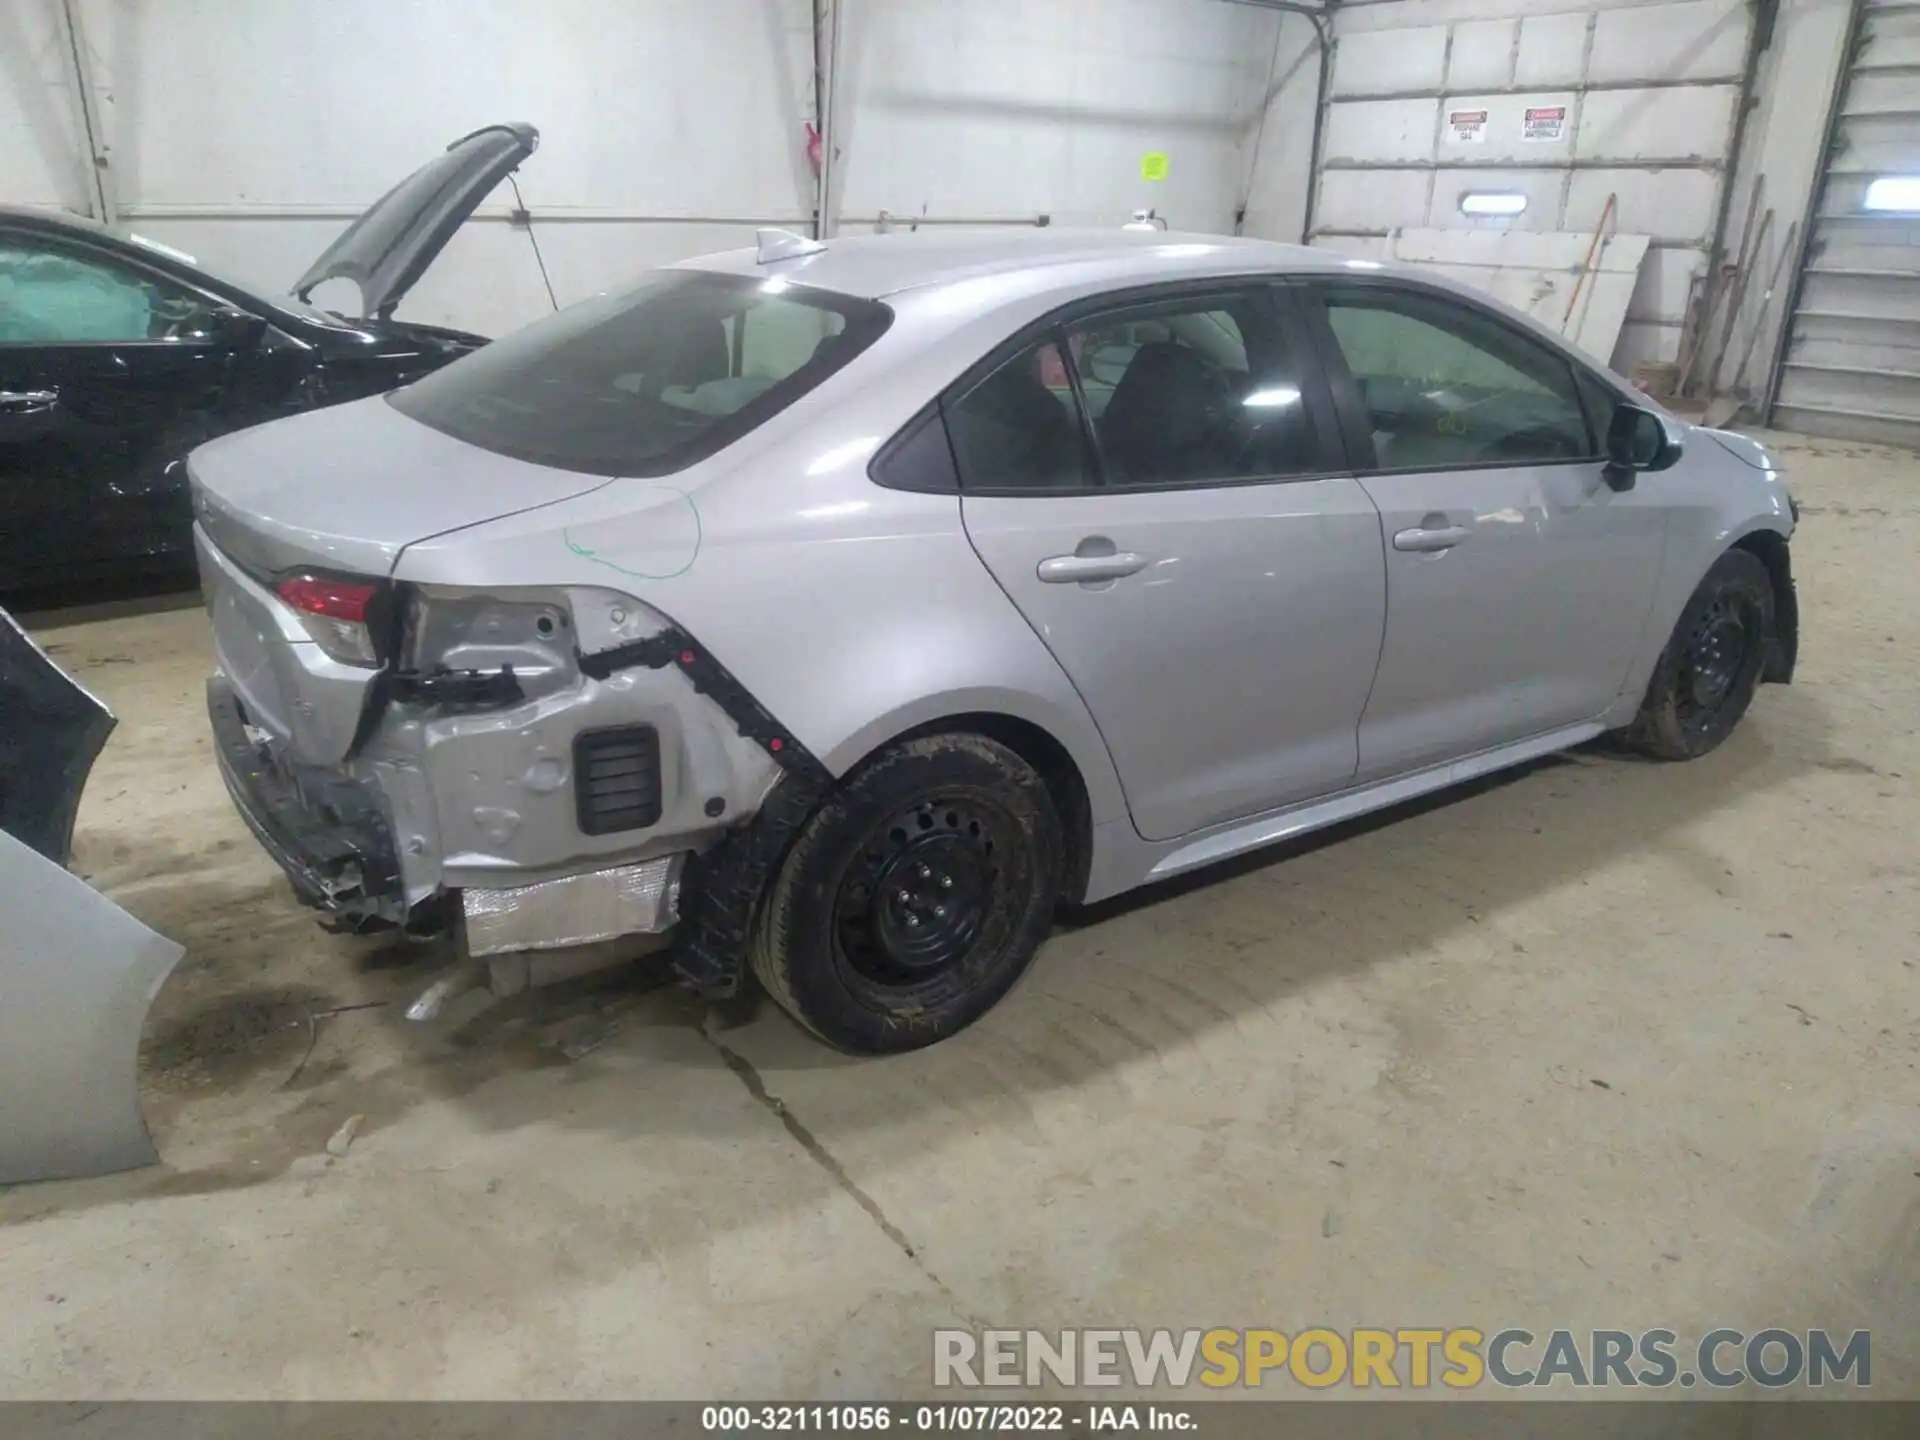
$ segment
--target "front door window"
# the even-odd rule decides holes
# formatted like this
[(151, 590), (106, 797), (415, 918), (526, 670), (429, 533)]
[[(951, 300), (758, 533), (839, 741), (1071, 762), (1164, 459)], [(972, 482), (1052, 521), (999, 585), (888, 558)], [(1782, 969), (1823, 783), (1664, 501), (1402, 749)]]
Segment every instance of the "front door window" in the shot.
[(1568, 361), (1470, 307), (1412, 293), (1356, 289), (1327, 295), (1328, 322), (1357, 389), (1373, 439), (1375, 469), (1424, 470), (1519, 463), (1557, 463), (1599, 456)]
[(177, 340), (203, 337), (214, 331), (218, 308), (187, 289), (166, 283), (123, 263), (27, 237), (0, 236), (0, 344), (48, 345)]

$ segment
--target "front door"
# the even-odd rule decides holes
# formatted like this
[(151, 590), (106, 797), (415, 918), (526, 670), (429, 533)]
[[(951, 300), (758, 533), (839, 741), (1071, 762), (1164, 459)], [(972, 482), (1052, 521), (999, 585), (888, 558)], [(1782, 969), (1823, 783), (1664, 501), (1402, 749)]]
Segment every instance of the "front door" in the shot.
[(1357, 724), (1375, 668), (1384, 620), (1384, 580), (1377, 511), (1359, 484), (1335, 468), (1330, 404), (1301, 379), (1275, 297), (1256, 286), (1143, 300), (1084, 315), (1039, 337), (945, 409), (961, 475), (965, 526), (976, 551), (1058, 660), (1086, 702), (1114, 758), (1138, 832), (1162, 841), (1345, 787), (1355, 772)]
[(1645, 629), (1660, 565), (1666, 519), (1654, 476), (1633, 491), (1615, 492), (1604, 479), (1597, 398), (1604, 388), (1554, 349), (1474, 304), (1416, 286), (1355, 284), (1324, 287), (1323, 349), (1364, 488), (1380, 509), (1386, 545), (1388, 616), (1379, 669), (1359, 731), (1359, 779), (1363, 782), (1596, 718), (1613, 702)]
[(181, 461), (188, 449), (220, 430), (235, 349), (258, 335), (213, 302), (100, 251), (68, 245), (36, 233), (0, 231), (0, 592), (65, 580), (105, 564), (190, 563), (190, 505)]

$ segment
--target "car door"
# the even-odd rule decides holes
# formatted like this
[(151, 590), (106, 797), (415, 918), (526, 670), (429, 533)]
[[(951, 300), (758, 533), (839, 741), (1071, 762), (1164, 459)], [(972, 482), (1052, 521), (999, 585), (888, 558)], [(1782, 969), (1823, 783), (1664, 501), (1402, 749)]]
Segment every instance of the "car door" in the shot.
[(1399, 283), (1328, 283), (1307, 288), (1329, 376), (1360, 482), (1379, 508), (1386, 538), (1388, 613), (1379, 667), (1359, 730), (1359, 779), (1363, 782), (1596, 718), (1615, 699), (1646, 625), (1660, 565), (1667, 515), (1654, 482), (1621, 492), (1610, 486), (1601, 454), (1604, 422), (1582, 393), (1606, 389), (1564, 354), (1487, 309), (1439, 290)]
[[(1292, 303), (1271, 286), (1246, 282), (1108, 298), (1070, 312), (1023, 340), (947, 397), (943, 409), (959, 470), (965, 526), (974, 548), (1083, 696), (1114, 758), (1137, 830), (1161, 841), (1345, 787), (1356, 770), (1358, 723), (1378, 655), (1384, 620), (1384, 578), (1377, 511), (1340, 462), (1331, 405), (1316, 375), (1304, 370)], [(1090, 414), (1079, 356), (1104, 364), (1098, 418)]]
[(193, 444), (219, 430), (235, 352), (257, 342), (266, 327), (185, 286), (104, 250), (26, 230), (0, 230), (0, 591), (64, 579), (106, 562), (145, 563), (189, 552), (190, 503), (179, 463)]

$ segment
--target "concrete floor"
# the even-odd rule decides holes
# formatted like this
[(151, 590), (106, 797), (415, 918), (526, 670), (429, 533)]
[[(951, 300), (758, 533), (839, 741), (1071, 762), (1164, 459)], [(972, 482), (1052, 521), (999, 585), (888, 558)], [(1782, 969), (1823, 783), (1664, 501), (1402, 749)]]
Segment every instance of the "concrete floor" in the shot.
[[(124, 1177), (0, 1193), (0, 1397), (911, 1396), (929, 1392), (932, 1327), (1425, 1325), (1873, 1329), (1875, 1391), (1920, 1395), (1920, 800), (1920, 565), (1920, 458), (1892, 451), (1783, 440), (1806, 517), (1796, 551), (1805, 621), (1800, 683), (1764, 691), (1736, 738), (1702, 763), (1665, 768), (1586, 753), (1116, 909), (1056, 935), (1016, 993), (959, 1040), (895, 1061), (851, 1062), (822, 1051), (772, 1009), (730, 1024), (643, 975), (502, 1005), (452, 1030), (422, 1032), (393, 1009), (431, 973), (431, 954), (321, 933), (229, 810), (209, 756), (199, 692), (209, 662), (202, 615), (193, 609), (43, 630), (43, 641), (121, 716), (86, 797), (75, 865), (98, 887), (189, 951), (153, 1009), (143, 1074), (163, 1166)], [(351, 1115), (367, 1118), (345, 1157), (326, 1155), (327, 1138)]]

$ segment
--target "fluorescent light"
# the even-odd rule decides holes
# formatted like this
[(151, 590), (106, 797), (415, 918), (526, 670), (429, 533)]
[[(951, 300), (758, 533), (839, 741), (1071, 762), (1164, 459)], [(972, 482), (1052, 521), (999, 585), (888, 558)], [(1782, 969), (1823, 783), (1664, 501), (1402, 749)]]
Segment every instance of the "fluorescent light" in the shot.
[(1528, 201), (1527, 195), (1514, 192), (1482, 192), (1470, 191), (1462, 194), (1459, 203), (1460, 212), (1469, 215), (1507, 216), (1518, 215), (1526, 209)]
[(1864, 201), (1864, 208), (1871, 211), (1904, 212), (1920, 212), (1920, 175), (1883, 176), (1872, 181), (1868, 187)]
[(1255, 391), (1247, 395), (1242, 402), (1244, 406), (1254, 408), (1278, 408), (1298, 403), (1301, 398), (1301, 393), (1297, 388), (1289, 386), (1279, 386)]

